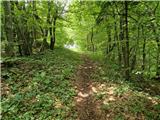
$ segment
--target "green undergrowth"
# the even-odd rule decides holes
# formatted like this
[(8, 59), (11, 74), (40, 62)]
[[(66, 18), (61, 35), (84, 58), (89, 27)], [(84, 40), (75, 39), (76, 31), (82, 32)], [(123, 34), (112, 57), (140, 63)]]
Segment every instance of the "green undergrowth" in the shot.
[(146, 77), (141, 74), (137, 74), (131, 73), (130, 76), (130, 80), (125, 80), (124, 75), (125, 72), (118, 67), (118, 65), (112, 62), (106, 58), (105, 58), (101, 55), (91, 53), (89, 54), (88, 54), (92, 60), (97, 61), (98, 61), (99, 65), (97, 67), (96, 73), (92, 75), (93, 80), (101, 82), (112, 82), (118, 84), (125, 84), (129, 86), (130, 86), (131, 89), (142, 92), (145, 92), (153, 96), (158, 96), (160, 92), (160, 81), (158, 80), (151, 79)]
[(90, 58), (92, 60), (96, 62), (103, 63), (104, 61), (104, 57), (102, 53), (100, 52), (85, 52), (85, 54), (87, 54)]
[(101, 87), (97, 87), (97, 91), (98, 91), (95, 95), (96, 100), (101, 100), (102, 102), (101, 108), (104, 114), (106, 114), (106, 118), (104, 119), (117, 120), (125, 120), (129, 119), (133, 120), (137, 119), (146, 120), (159, 120), (160, 118), (160, 88), (160, 83), (157, 81), (144, 79), (142, 80), (133, 79), (129, 81), (126, 81), (119, 72), (113, 69), (114, 65), (115, 64), (108, 64), (104, 62), (101, 62), (97, 67), (96, 71), (92, 76), (92, 78), (96, 84), (99, 84), (96, 86), (103, 86)]
[(33, 55), (28, 57), (17, 57), (12, 59), (8, 58), (5, 60), (6, 62), (2, 67), (2, 98), (1, 102), (2, 108), (2, 119), (7, 120), (36, 120), (34, 119), (43, 120), (61, 120), (68, 119), (72, 120), (76, 116), (72, 113), (73, 101), (73, 96), (75, 96), (75, 91), (72, 86), (71, 83), (72, 76), (75, 71), (76, 66), (81, 63), (80, 56), (79, 54), (64, 48), (57, 48), (53, 51), (49, 51), (49, 50), (37, 55)]
[(95, 99), (101, 101), (102, 103), (101, 107), (102, 113), (106, 114), (106, 118), (104, 119), (117, 120), (133, 120), (137, 119), (146, 120), (159, 120), (160, 118), (160, 85), (159, 81), (157, 81), (149, 79), (137, 79), (136, 77), (132, 77), (132, 79), (128, 81), (125, 80), (122, 73), (117, 69), (119, 69), (117, 65), (112, 63), (112, 62), (107, 61), (107, 58), (104, 59), (104, 57), (100, 55), (94, 54), (88, 54), (92, 60), (98, 62), (95, 73), (93, 73), (91, 77), (96, 84), (102, 87), (95, 87), (97, 88), (97, 92), (95, 95)]

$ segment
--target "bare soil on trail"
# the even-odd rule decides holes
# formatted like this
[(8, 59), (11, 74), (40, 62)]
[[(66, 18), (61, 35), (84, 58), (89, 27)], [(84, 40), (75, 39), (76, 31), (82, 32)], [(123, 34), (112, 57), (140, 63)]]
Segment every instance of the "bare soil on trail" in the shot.
[(76, 80), (74, 84), (77, 92), (77, 96), (75, 98), (76, 108), (78, 115), (78, 116), (77, 120), (104, 120), (100, 117), (102, 117), (101, 112), (99, 107), (100, 102), (95, 99), (94, 96), (93, 82), (91, 78), (92, 75), (95, 71), (97, 66), (95, 65), (97, 64), (92, 61), (86, 56), (82, 56), (82, 58), (84, 61), (85, 62), (81, 65), (79, 65), (76, 75)]
[[(132, 90), (127, 87), (127, 90), (125, 85), (111, 82), (102, 82), (98, 79), (102, 79), (100, 77), (96, 78), (95, 79), (94, 75), (100, 74), (100, 76), (103, 69), (101, 69), (101, 65), (97, 62), (92, 61), (88, 56), (82, 55), (83, 64), (79, 65), (77, 69), (76, 73), (74, 77), (73, 86), (75, 87), (77, 95), (75, 96), (74, 100), (75, 106), (72, 110), (77, 113), (77, 115), (76, 120), (113, 120), (117, 119), (132, 120), (144, 120), (147, 118), (143, 111), (143, 109), (146, 109), (151, 112), (153, 114), (158, 116), (158, 113), (156, 109), (153, 112), (154, 105), (157, 105), (159, 102), (159, 100), (148, 95), (147, 96), (141, 93), (138, 93)], [(142, 110), (139, 113), (135, 114), (135, 112), (131, 112), (136, 109), (137, 109), (137, 104), (143, 108), (138, 108), (138, 110)], [(121, 92), (122, 90), (126, 90), (122, 93)], [(155, 116), (156, 120), (158, 117)]]

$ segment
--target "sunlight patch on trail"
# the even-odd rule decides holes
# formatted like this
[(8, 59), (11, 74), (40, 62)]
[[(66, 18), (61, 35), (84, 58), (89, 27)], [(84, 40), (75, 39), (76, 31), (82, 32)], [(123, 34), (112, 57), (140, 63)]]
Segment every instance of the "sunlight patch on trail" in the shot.
[(79, 96), (83, 97), (84, 98), (88, 97), (90, 95), (86, 93), (79, 92), (78, 95)]

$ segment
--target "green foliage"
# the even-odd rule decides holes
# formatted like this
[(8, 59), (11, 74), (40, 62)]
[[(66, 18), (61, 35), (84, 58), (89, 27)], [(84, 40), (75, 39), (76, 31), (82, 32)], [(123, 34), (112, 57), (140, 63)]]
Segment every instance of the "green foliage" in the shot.
[(105, 104), (101, 106), (101, 110), (102, 109), (106, 111), (110, 110), (112, 106), (109, 104)]
[[(158, 114), (160, 109), (159, 104), (153, 105), (153, 101), (148, 99), (146, 94), (149, 94), (159, 99), (160, 86), (158, 81), (150, 79), (152, 78), (156, 79), (159, 78), (160, 52), (159, 54), (160, 44), (159, 40), (160, 26), (160, 6), (159, 2), (136, 2), (128, 1), (122, 2), (100, 1), (70, 1), (52, 0), (50, 1), (3, 1), (2, 8), (0, 12), (2, 16), (2, 22), (1, 26), (2, 34), (2, 49), (3, 53), (12, 53), (13, 58), (2, 58), (2, 89), (2, 119), (24, 119), (28, 120), (30, 119), (47, 120), (54, 119), (59, 120), (70, 119), (74, 119), (77, 113), (69, 114), (72, 112), (73, 102), (73, 98), (75, 95), (75, 91), (70, 81), (77, 66), (81, 62), (79, 54), (64, 48), (56, 48), (52, 51), (48, 50), (48, 43), (52, 43), (51, 40), (56, 44), (50, 47), (51, 50), (53, 46), (60, 46), (60, 47), (73, 45), (78, 46), (76, 50), (80, 49), (81, 53), (89, 56), (95, 63), (95, 73), (91, 73), (89, 77), (95, 81), (104, 82), (111, 82), (119, 86), (115, 88), (112, 98), (113, 97), (117, 98), (116, 103), (112, 102), (102, 106), (102, 110), (117, 113), (113, 118), (116, 120), (122, 120), (126, 117), (123, 112), (127, 113), (131, 119), (139, 117), (139, 115), (145, 117), (140, 119), (160, 119)], [(96, 100), (103, 100), (107, 95), (100, 93), (95, 96)], [(23, 56), (28, 55), (28, 57), (16, 57), (19, 55)], [(125, 96), (131, 91), (131, 95)], [(124, 81), (125, 77), (128, 81)], [(139, 94), (141, 90), (142, 94)]]
[[(64, 119), (71, 110), (73, 105), (72, 100), (75, 95), (75, 91), (72, 87), (71, 83), (70, 78), (74, 72), (76, 67), (80, 62), (79, 56), (78, 54), (63, 48), (57, 48), (53, 51), (47, 51), (42, 54), (31, 56), (26, 58), (22, 58), (11, 59), (11, 61), (15, 62), (18, 60), (20, 62), (17, 67), (16, 63), (12, 68), (8, 68), (3, 74), (11, 74), (9, 79), (3, 80), (3, 84), (8, 84), (10, 90), (9, 94), (2, 95), (2, 119), (37, 119), (41, 120), (46, 119), (48, 120), (53, 119)], [(14, 70), (17, 69), (17, 72)]]
[(125, 117), (121, 114), (119, 114), (115, 116), (115, 120), (125, 120)]
[(160, 103), (156, 105), (153, 107), (157, 110), (160, 110)]
[(120, 96), (129, 91), (130, 87), (126, 84), (122, 85), (115, 89), (115, 91), (114, 91), (117, 96)]
[(96, 53), (90, 52), (84, 52), (87, 53), (89, 55), (92, 60), (97, 61), (101, 63), (105, 62), (104, 61), (104, 57), (102, 53), (100, 52), (94, 52)]
[(96, 96), (95, 96), (97, 100), (102, 100), (105, 94), (101, 93), (100, 94), (96, 94)]

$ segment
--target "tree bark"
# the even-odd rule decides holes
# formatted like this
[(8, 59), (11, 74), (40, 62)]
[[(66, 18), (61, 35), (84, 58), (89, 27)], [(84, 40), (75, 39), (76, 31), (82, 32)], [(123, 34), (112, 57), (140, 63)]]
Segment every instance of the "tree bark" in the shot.
[(53, 22), (53, 35), (52, 32), (52, 27), (50, 30), (51, 39), (50, 40), (50, 49), (53, 50), (55, 45), (56, 37), (55, 38), (56, 32), (55, 34), (56, 30), (56, 24), (57, 16), (55, 16)]
[(145, 62), (146, 54), (145, 50), (146, 46), (146, 38), (145, 38), (143, 26), (142, 25), (142, 29), (143, 43), (143, 49), (142, 62), (142, 69), (144, 72), (145, 68)]
[(6, 52), (7, 55), (11, 56), (15, 55), (14, 54), (13, 50), (14, 52), (13, 40), (13, 29), (12, 18), (11, 9), (11, 5), (10, 1), (3, 1), (4, 8), (5, 18), (5, 23), (4, 27), (5, 25), (5, 30), (8, 44), (7, 44), (5, 48)]
[(92, 26), (91, 35), (91, 40), (90, 38), (92, 46), (92, 50), (94, 53), (95, 49), (93, 41), (93, 28)]
[(126, 68), (125, 72), (126, 76), (126, 80), (129, 80), (130, 78), (130, 70), (129, 66), (130, 68), (129, 63), (129, 40), (128, 27), (128, 3), (129, 2), (125, 1), (125, 34), (126, 40), (125, 38), (126, 42), (126, 56), (125, 60), (126, 58), (125, 63), (126, 61), (125, 66), (126, 64), (125, 70)]
[[(123, 59), (123, 68), (125, 69), (124, 72), (126, 71), (126, 53), (125, 49), (126, 45), (125, 47), (125, 43), (124, 39), (125, 41), (124, 36), (124, 17), (122, 16), (120, 16), (120, 32), (119, 36), (121, 43), (122, 59)], [(126, 76), (126, 74), (123, 75)], [(120, 59), (120, 58), (119, 57), (119, 59)]]
[[(155, 19), (155, 23), (154, 21), (152, 25), (153, 27), (153, 32), (155, 36), (155, 38), (157, 45), (157, 53), (156, 62), (157, 60), (156, 67), (156, 76), (159, 77), (160, 75), (160, 39), (159, 41), (160, 37), (159, 39), (158, 29), (155, 28), (158, 28), (158, 25)], [(154, 10), (152, 14), (153, 17), (156, 18), (156, 11), (159, 5), (159, 2), (158, 2), (155, 9)]]

